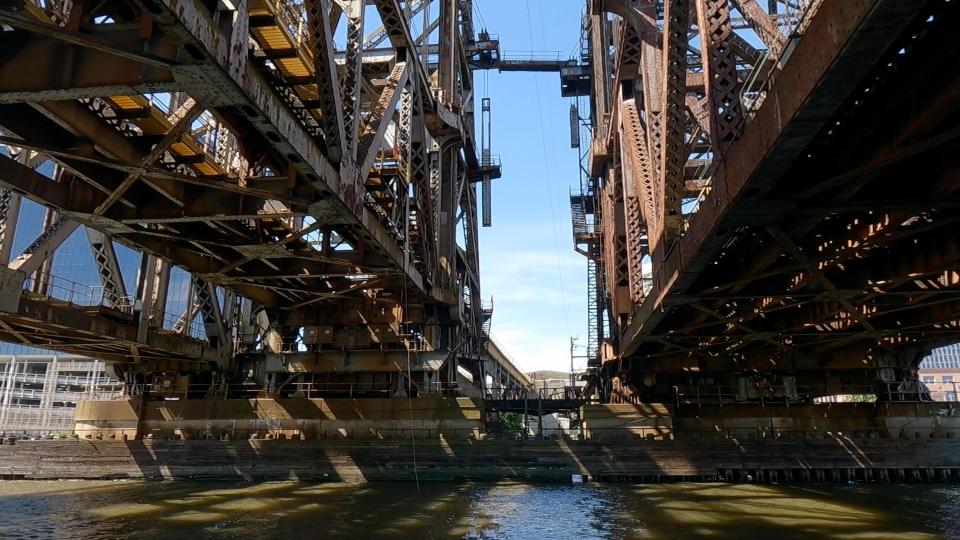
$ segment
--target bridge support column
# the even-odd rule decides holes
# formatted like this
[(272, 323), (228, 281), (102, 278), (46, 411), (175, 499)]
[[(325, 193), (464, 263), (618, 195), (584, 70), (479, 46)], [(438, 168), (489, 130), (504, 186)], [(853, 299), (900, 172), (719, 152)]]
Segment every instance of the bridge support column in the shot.
[(23, 283), (27, 276), (23, 272), (0, 265), (0, 311), (11, 312), (16, 313), (19, 306), (20, 299), (23, 293)]

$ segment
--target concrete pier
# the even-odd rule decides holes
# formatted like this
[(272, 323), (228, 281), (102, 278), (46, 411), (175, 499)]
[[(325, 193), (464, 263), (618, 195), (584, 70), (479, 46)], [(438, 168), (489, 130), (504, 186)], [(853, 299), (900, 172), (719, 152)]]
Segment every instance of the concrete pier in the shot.
[(413, 432), (420, 438), (481, 438), (483, 425), (480, 405), (471, 398), (427, 398), (349, 399), (265, 398), (243, 399), (197, 399), (142, 402), (136, 399), (117, 401), (88, 401), (79, 403), (75, 431), (81, 438), (102, 439), (132, 439), (145, 438), (170, 439), (382, 439), (409, 438)]
[(596, 480), (652, 482), (665, 481), (823, 482), (874, 481), (960, 481), (960, 413), (948, 403), (841, 403), (778, 407), (746, 405), (689, 408), (660, 405), (586, 405), (580, 410), (581, 428), (571, 440), (496, 440), (485, 432), (483, 403), (463, 398), (339, 400), (283, 399), (85, 402), (78, 411), (77, 439), (17, 442), (0, 446), (0, 476), (5, 478), (290, 479), (331, 481), (500, 479), (568, 481), (574, 473)]
[(621, 441), (639, 438), (648, 439), (706, 439), (710, 438), (761, 439), (822, 439), (841, 433), (853, 438), (896, 439), (960, 439), (960, 404), (953, 402), (916, 402), (862, 403), (845, 402), (785, 406), (781, 405), (737, 404), (721, 406), (668, 406), (660, 404), (585, 404), (581, 410), (583, 437), (594, 440)]

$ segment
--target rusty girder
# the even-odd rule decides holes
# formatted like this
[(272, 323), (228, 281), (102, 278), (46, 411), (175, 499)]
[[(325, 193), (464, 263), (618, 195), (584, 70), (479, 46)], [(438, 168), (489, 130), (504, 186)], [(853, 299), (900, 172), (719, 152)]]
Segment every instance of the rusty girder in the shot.
[[(331, 0), (305, 0), (306, 19), (309, 30), (308, 42), (314, 61), (313, 65), (316, 88), (317, 109), (321, 112), (319, 120), (328, 158), (336, 164), (343, 158), (345, 145), (347, 138), (344, 122), (345, 107), (340, 104), (344, 93), (341, 89), (334, 60), (333, 32), (330, 27), (328, 16)], [(356, 71), (356, 58), (348, 58), (348, 62), (354, 60), (347, 70), (348, 74), (344, 80), (343, 91), (355, 92), (360, 79)]]
[(662, 243), (670, 244), (679, 233), (682, 216), (683, 177), (686, 160), (685, 145), (686, 109), (685, 105), (688, 37), (690, 6), (690, 0), (665, 0), (661, 82), (662, 107), (660, 165), (656, 188), (656, 192), (662, 202), (662, 237), (653, 239), (654, 249)]
[[(690, 372), (733, 373), (739, 370), (871, 370), (864, 380), (876, 380), (876, 370), (891, 368), (903, 374), (931, 347), (960, 339), (958, 259), (954, 240), (960, 206), (956, 177), (960, 162), (946, 147), (960, 138), (960, 100), (956, 73), (940, 69), (960, 48), (960, 41), (948, 30), (959, 15), (956, 4), (940, 1), (865, 0), (846, 3), (814, 2), (786, 6), (776, 19), (754, 0), (704, 0), (652, 2), (596, 0), (593, 13), (612, 12), (628, 27), (615, 42), (617, 93), (609, 125), (597, 125), (596, 132), (610, 134), (608, 167), (623, 167), (622, 179), (636, 188), (643, 220), (627, 219), (629, 239), (645, 229), (650, 236), (652, 281), (648, 295), (636, 296), (632, 315), (610, 320), (620, 348), (605, 359), (620, 361), (609, 371), (634, 378)], [(674, 240), (657, 245), (671, 233), (657, 229), (674, 203), (667, 190), (670, 179), (684, 181), (677, 193), (684, 198), (682, 224)], [(764, 40), (767, 52), (760, 56), (738, 33), (748, 27)], [(617, 244), (607, 240), (602, 247), (605, 266), (622, 265)], [(639, 15), (663, 12), (663, 34)], [(786, 47), (788, 33), (802, 34), (794, 47)], [(697, 46), (689, 43), (691, 22), (697, 25)], [(733, 23), (732, 7), (743, 17)]]
[(709, 120), (709, 130), (716, 153), (722, 155), (729, 143), (736, 139), (743, 123), (742, 107), (739, 94), (740, 82), (737, 73), (737, 65), (731, 38), (733, 31), (731, 26), (729, 5), (727, 0), (705, 0), (696, 2), (701, 46), (701, 64), (704, 75), (704, 89), (707, 105), (706, 109)]
[[(399, 309), (393, 338), (371, 327), (381, 346), (438, 350), (457, 342), (456, 333), (480, 327), (455, 312), (463, 285), (450, 275), (456, 238), (456, 216), (475, 221), (475, 198), (452, 198), (448, 209), (440, 199), (461, 186), (477, 162), (472, 139), (472, 107), (454, 110), (438, 105), (430, 66), (421, 62), (404, 8), (398, 0), (378, 0), (375, 5), (394, 54), (368, 64), (363, 54), (364, 2), (353, 0), (294, 2), (242, 2), (212, 7), (198, 0), (106, 1), (95, 5), (83, 2), (40, 5), (28, 1), (14, 9), (0, 7), (0, 23), (13, 30), (0, 33), (4, 62), (0, 64), (0, 146), (38, 163), (0, 155), (0, 207), (5, 213), (0, 235), (4, 262), (13, 259), (2, 275), (4, 305), (15, 333), (28, 337), (21, 324), (49, 324), (41, 320), (26, 323), (17, 303), (23, 279), (44, 282), (45, 262), (75, 227), (86, 226), (110, 305), (132, 317), (127, 358), (141, 358), (158, 332), (186, 336), (195, 318), (203, 319), (206, 353), (185, 358), (225, 363), (232, 354), (286, 346), (278, 342), (299, 336), (297, 328), (318, 324), (332, 304), (342, 316), (328, 345), (342, 347), (340, 332), (355, 332), (387, 305)], [(24, 258), (9, 250), (20, 195), (61, 215)], [(451, 47), (438, 77), (463, 80), (447, 101), (460, 104), (472, 98), (469, 70), (459, 55), (463, 38), (454, 24), (439, 38)], [(123, 291), (113, 241), (142, 252), (138, 291)], [(171, 267), (192, 273), (188, 309), (165, 318)], [(36, 166), (48, 158), (64, 173), (54, 182)], [(459, 20), (470, 2), (451, 2), (445, 9), (450, 20)], [(346, 51), (338, 54), (333, 39), (338, 27), (346, 27)], [(70, 331), (62, 341), (51, 340), (48, 346), (70, 351)], [(464, 250), (476, 262), (476, 238)], [(479, 299), (479, 278), (475, 276), (469, 291)], [(256, 339), (241, 336), (241, 328), (255, 328)], [(118, 362), (124, 353), (113, 351), (108, 360)], [(418, 341), (405, 337), (416, 326)], [(446, 168), (463, 176), (439, 174)]]

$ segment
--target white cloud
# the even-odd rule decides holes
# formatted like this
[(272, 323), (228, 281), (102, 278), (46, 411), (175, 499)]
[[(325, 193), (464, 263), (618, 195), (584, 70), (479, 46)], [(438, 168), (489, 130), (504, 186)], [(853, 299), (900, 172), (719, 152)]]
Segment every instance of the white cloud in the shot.
[(586, 326), (586, 258), (574, 252), (568, 226), (557, 224), (555, 238), (553, 223), (541, 222), (483, 230), (481, 237), (481, 288), (484, 299), (494, 299), (492, 334), (523, 371), (547, 370), (569, 370), (570, 360), (569, 349), (571, 336), (579, 336), (581, 345), (585, 342)]
[(501, 330), (495, 328), (493, 332), (494, 337), (507, 355), (511, 357), (520, 369), (525, 372), (545, 370), (568, 371), (570, 366), (569, 339), (562, 331), (553, 332), (529, 331), (523, 328), (514, 327)]

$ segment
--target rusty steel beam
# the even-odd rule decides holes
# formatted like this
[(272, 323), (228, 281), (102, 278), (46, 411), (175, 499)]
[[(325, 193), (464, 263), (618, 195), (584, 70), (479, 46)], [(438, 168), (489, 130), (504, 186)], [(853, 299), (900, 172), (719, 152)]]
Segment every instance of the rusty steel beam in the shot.
[[(707, 117), (709, 121), (709, 131), (715, 156), (722, 156), (731, 142), (737, 138), (743, 123), (743, 118), (739, 92), (740, 88), (734, 55), (730, 37), (733, 33), (730, 20), (730, 10), (727, 0), (696, 0), (696, 5), (701, 45), (701, 59), (704, 76), (704, 87)], [(698, 118), (702, 117), (702, 113), (694, 114)]]
[(343, 111), (342, 115), (345, 156), (352, 162), (356, 162), (358, 158), (358, 132), (360, 124), (361, 90), (363, 63), (363, 56), (364, 8), (365, 2), (361, 0), (338, 0), (343, 2), (344, 13), (347, 24), (346, 36), (345, 65), (344, 75), (341, 80), (341, 94), (343, 101)]
[[(378, 53), (393, 67), (363, 61), (362, 41), (364, 1), (347, 0), (307, 2), (205, 4), (199, 0), (173, 0), (60, 4), (39, 9), (29, 0), (23, 13), (0, 9), (11, 30), (0, 33), (3, 54), (25, 79), (0, 81), (0, 144), (24, 154), (43, 155), (66, 173), (59, 183), (17, 159), (0, 156), (0, 185), (49, 208), (51, 222), (86, 227), (105, 294), (99, 309), (125, 322), (110, 345), (93, 343), (90, 328), (102, 328), (94, 311), (53, 321), (20, 312), (13, 300), (23, 297), (20, 274), (4, 272), (0, 336), (98, 356), (135, 370), (215, 368), (227, 373), (233, 354), (246, 355), (253, 349), (283, 351), (307, 335), (305, 324), (333, 325), (332, 343), (311, 343), (310, 347), (365, 347), (362, 335), (381, 336), (380, 345), (407, 353), (425, 350), (461, 352), (467, 359), (482, 352), (476, 194), (470, 182), (479, 168), (472, 134), (472, 74), (462, 45), (471, 32), (471, 2), (446, 2), (436, 36), (421, 35), (423, 50), (446, 50), (439, 80), (432, 77), (410, 32), (409, 15), (398, 0), (376, 1), (391, 48)], [(171, 325), (165, 312), (174, 269), (191, 272), (186, 311), (178, 315), (170, 335), (201, 348), (201, 355), (184, 351), (178, 341), (156, 342), (161, 329)], [(135, 304), (128, 306), (113, 241), (142, 252)], [(69, 231), (58, 224), (30, 251), (44, 255), (15, 263), (24, 269), (48, 268), (58, 240)], [(347, 45), (340, 74), (331, 39), (341, 21), (346, 23)], [(49, 61), (27, 66), (28, 56), (63, 57), (62, 70)], [(183, 334), (199, 335), (193, 317), (200, 316), (208, 338), (198, 341)], [(456, 246), (456, 227), (466, 230), (466, 249)], [(449, 383), (458, 361), (454, 356), (445, 365)], [(400, 134), (396, 154), (390, 132)], [(379, 324), (405, 325), (385, 331)]]
[(657, 183), (658, 203), (662, 207), (663, 225), (662, 238), (652, 238), (651, 245), (655, 248), (664, 243), (669, 246), (679, 233), (682, 215), (683, 172), (686, 160), (684, 135), (686, 122), (685, 106), (686, 84), (686, 56), (687, 52), (690, 8), (689, 0), (666, 0), (664, 15), (662, 77), (660, 93), (663, 97), (663, 113), (661, 130), (660, 171)]
[[(773, 57), (777, 57), (784, 47), (786, 43), (786, 38), (779, 30), (774, 21), (766, 11), (758, 4), (757, 0), (731, 0), (737, 9), (751, 24), (751, 25), (768, 49)], [(729, 11), (726, 9), (727, 17), (729, 17)]]
[[(605, 270), (607, 294), (614, 307), (606, 319), (614, 334), (602, 350), (601, 386), (609, 392), (614, 379), (636, 399), (662, 401), (689, 383), (690, 372), (733, 386), (739, 370), (750, 369), (778, 381), (792, 369), (806, 370), (797, 377), (812, 377), (828, 368), (848, 370), (868, 383), (882, 377), (906, 377), (929, 348), (960, 337), (960, 321), (954, 305), (959, 296), (956, 249), (951, 240), (960, 206), (955, 180), (956, 158), (946, 150), (956, 139), (956, 115), (960, 113), (959, 76), (941, 68), (960, 47), (950, 28), (960, 20), (960, 9), (947, 2), (855, 0), (841, 4), (825, 2), (775, 20), (754, 0), (665, 1), (660, 14), (644, 1), (596, 0), (589, 3), (591, 17), (613, 12), (615, 74), (598, 70), (615, 81), (614, 111), (595, 119), (594, 131), (603, 141), (591, 148), (589, 175), (596, 177), (601, 206), (596, 212), (601, 229), (598, 258)], [(644, 229), (649, 237), (651, 281), (638, 290), (632, 278)], [(624, 314), (617, 287), (625, 263), (635, 310)], [(668, 203), (686, 196), (681, 223), (671, 230)], [(759, 35), (768, 49), (763, 56), (745, 38), (747, 29)], [(698, 44), (691, 47), (688, 14), (695, 12)], [(595, 82), (591, 101), (600, 104), (607, 97)], [(622, 205), (626, 230), (620, 230), (615, 202)], [(595, 309), (604, 310), (608, 299), (600, 296)], [(786, 34), (795, 39), (786, 57)], [(744, 16), (733, 24), (732, 8)], [(623, 200), (613, 185), (623, 182)]]
[[(72, 99), (97, 96), (101, 97), (134, 93), (178, 91), (183, 85), (176, 81), (170, 69), (145, 65), (136, 59), (121, 57), (102, 50), (90, 48), (49, 37), (31, 35), (20, 38), (16, 48), (9, 47), (0, 66), (0, 103)], [(150, 45), (153, 54), (175, 58), (175, 44), (169, 41)], [(70, 70), (60, 69), (57, 63), (37, 62), (37, 58), (71, 58), (75, 68)], [(134, 35), (126, 42), (117, 43), (124, 50), (133, 50), (142, 42)], [(4, 32), (0, 39), (0, 48), (6, 48), (1, 44), (14, 38), (11, 34), (25, 34), (26, 32)]]
[[(794, 60), (784, 68), (792, 71), (813, 72), (823, 76), (830, 66), (829, 59), (821, 56), (814, 62), (813, 57), (820, 54), (817, 33), (826, 31), (827, 19), (834, 25), (841, 23), (840, 29), (850, 36), (873, 6), (873, 2), (857, 3), (856, 10), (845, 12), (841, 15), (834, 12), (831, 5), (824, 4), (807, 31), (814, 38), (802, 40), (794, 54)], [(778, 94), (780, 110), (776, 117), (783, 118), (783, 106), (789, 104), (794, 112), (798, 110), (819, 79), (808, 75), (803, 80), (806, 86), (776, 87), (772, 91)], [(758, 166), (761, 157), (767, 152), (760, 153), (752, 147), (761, 142), (771, 145), (775, 142), (761, 128), (745, 133), (750, 139), (743, 138), (730, 150), (745, 156), (751, 156), (752, 166)], [(660, 317), (655, 315), (649, 304), (656, 302), (655, 298), (662, 295), (666, 284), (663, 278), (655, 275), (654, 284), (655, 292), (641, 309), (641, 313), (635, 320), (634, 327), (627, 329), (628, 342), (638, 335), (639, 325), (653, 325)], [(726, 237), (711, 239), (713, 248), (705, 250), (702, 244), (697, 250), (689, 246), (668, 258), (680, 259), (682, 252), (689, 261), (666, 261), (667, 265), (677, 268), (678, 264), (684, 266), (696, 264), (689, 260), (695, 255), (708, 258), (721, 246)], [(754, 122), (776, 122), (771, 106), (762, 108)], [(743, 181), (742, 176), (735, 180), (725, 173), (727, 187), (715, 197), (730, 197), (729, 193), (732, 187)], [(723, 162), (732, 169), (731, 164), (736, 163), (738, 174), (743, 175), (744, 164), (737, 156), (729, 155)], [(695, 218), (708, 224), (719, 215), (717, 208), (708, 213), (697, 214)], [(704, 233), (684, 237), (683, 244), (700, 243), (704, 241)], [(823, 88), (824, 96), (834, 95), (834, 108), (839, 106), (839, 99), (833, 88)], [(870, 35), (870, 39), (892, 40), (894, 36), (875, 33)], [(844, 81), (850, 86), (857, 83), (848, 76)], [(813, 134), (808, 128), (803, 131), (808, 140)], [(636, 348), (628, 345), (624, 352), (628, 354)], [(858, 73), (862, 73), (869, 67), (861, 64)], [(666, 269), (655, 270), (655, 274), (663, 275)]]
[[(331, 0), (306, 0), (305, 7), (309, 32), (310, 47), (314, 57), (314, 74), (319, 106), (324, 112), (321, 123), (326, 149), (326, 154), (334, 164), (343, 159), (346, 137), (341, 97), (342, 95), (334, 59), (333, 33), (330, 27), (328, 15), (331, 9)], [(359, 73), (354, 82), (354, 89), (359, 81)]]

